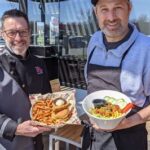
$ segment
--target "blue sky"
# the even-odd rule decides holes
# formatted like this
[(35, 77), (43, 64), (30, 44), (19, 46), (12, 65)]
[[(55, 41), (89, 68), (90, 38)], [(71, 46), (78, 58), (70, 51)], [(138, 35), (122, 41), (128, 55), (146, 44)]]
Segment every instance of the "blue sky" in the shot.
[(0, 0), (0, 16), (2, 16), (3, 12), (9, 9), (10, 9), (14, 8), (19, 7), (17, 3), (7, 2), (9, 1), (4, 0)]
[(150, 0), (132, 0), (133, 8), (133, 9), (132, 13), (133, 17), (137, 19), (138, 17), (146, 15), (149, 19), (150, 21)]

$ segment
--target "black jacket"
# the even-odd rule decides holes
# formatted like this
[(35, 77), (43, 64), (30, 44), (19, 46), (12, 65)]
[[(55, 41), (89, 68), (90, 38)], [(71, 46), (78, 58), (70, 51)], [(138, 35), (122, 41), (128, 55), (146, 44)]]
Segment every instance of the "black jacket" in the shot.
[[(38, 93), (45, 93), (50, 92), (50, 87), (48, 79), (48, 77), (46, 69), (44, 62), (40, 59), (28, 53), (26, 59), (23, 59), (19, 56), (12, 54), (6, 47), (0, 57), (0, 148), (4, 147), (8, 150), (34, 150), (33, 138), (26, 137), (20, 136), (15, 136), (15, 131), (18, 123), (22, 121), (24, 121), (30, 119), (30, 115), (29, 113), (31, 105), (30, 102), (29, 97), (28, 99), (29, 94)], [(42, 149), (38, 146), (40, 150)]]

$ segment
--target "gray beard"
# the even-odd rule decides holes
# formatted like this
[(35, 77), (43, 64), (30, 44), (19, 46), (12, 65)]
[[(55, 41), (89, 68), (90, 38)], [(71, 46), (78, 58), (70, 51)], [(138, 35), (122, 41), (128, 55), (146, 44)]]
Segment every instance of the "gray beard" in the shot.
[(15, 50), (11, 49), (9, 45), (10, 44), (5, 43), (5, 44), (10, 51), (12, 53), (16, 55), (21, 55), (23, 58), (25, 56), (26, 52), (24, 54), (22, 53), (15, 53)]

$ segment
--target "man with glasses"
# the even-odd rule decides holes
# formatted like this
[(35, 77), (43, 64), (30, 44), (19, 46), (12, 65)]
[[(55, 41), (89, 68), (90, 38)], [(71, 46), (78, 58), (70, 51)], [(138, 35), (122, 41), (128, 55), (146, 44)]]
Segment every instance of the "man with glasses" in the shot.
[(2, 25), (1, 30), (1, 34), (5, 42), (5, 47), (1, 53), (0, 58), (0, 150), (42, 150), (43, 148), (41, 134), (45, 131), (51, 130), (45, 127), (37, 126), (36, 127), (30, 119), (30, 113), (29, 115), (31, 105), (29, 98), (29, 94), (36, 93), (40, 93), (44, 94), (45, 93), (50, 92), (50, 86), (48, 81), (48, 77), (46, 69), (44, 62), (40, 59), (33, 56), (29, 53), (28, 49), (30, 42), (30, 28), (28, 19), (26, 15), (18, 10), (14, 9), (5, 12), (2, 17), (1, 20)]

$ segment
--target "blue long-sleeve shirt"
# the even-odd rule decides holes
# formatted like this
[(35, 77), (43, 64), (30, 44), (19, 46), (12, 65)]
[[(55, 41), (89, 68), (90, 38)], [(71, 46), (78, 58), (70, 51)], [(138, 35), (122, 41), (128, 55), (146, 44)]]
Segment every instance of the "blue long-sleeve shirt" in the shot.
[[(94, 47), (96, 47), (92, 57), (90, 61), (91, 64), (95, 64), (105, 66), (119, 66), (123, 55), (133, 42), (135, 41), (135, 42), (128, 53), (124, 60), (123, 60), (121, 73), (120, 78), (120, 80), (122, 91), (130, 97), (134, 104), (141, 107), (145, 104), (146, 97), (150, 95), (150, 37), (147, 36), (143, 34), (138, 31), (135, 25), (131, 24), (133, 28), (133, 31), (130, 37), (127, 41), (123, 43), (115, 49), (110, 49), (112, 50), (107, 51), (103, 42), (103, 36), (101, 31), (97, 31), (92, 37), (89, 43), (87, 50), (87, 56), (88, 58), (90, 54)], [(85, 75), (87, 81), (87, 65), (86, 63), (85, 70)]]

